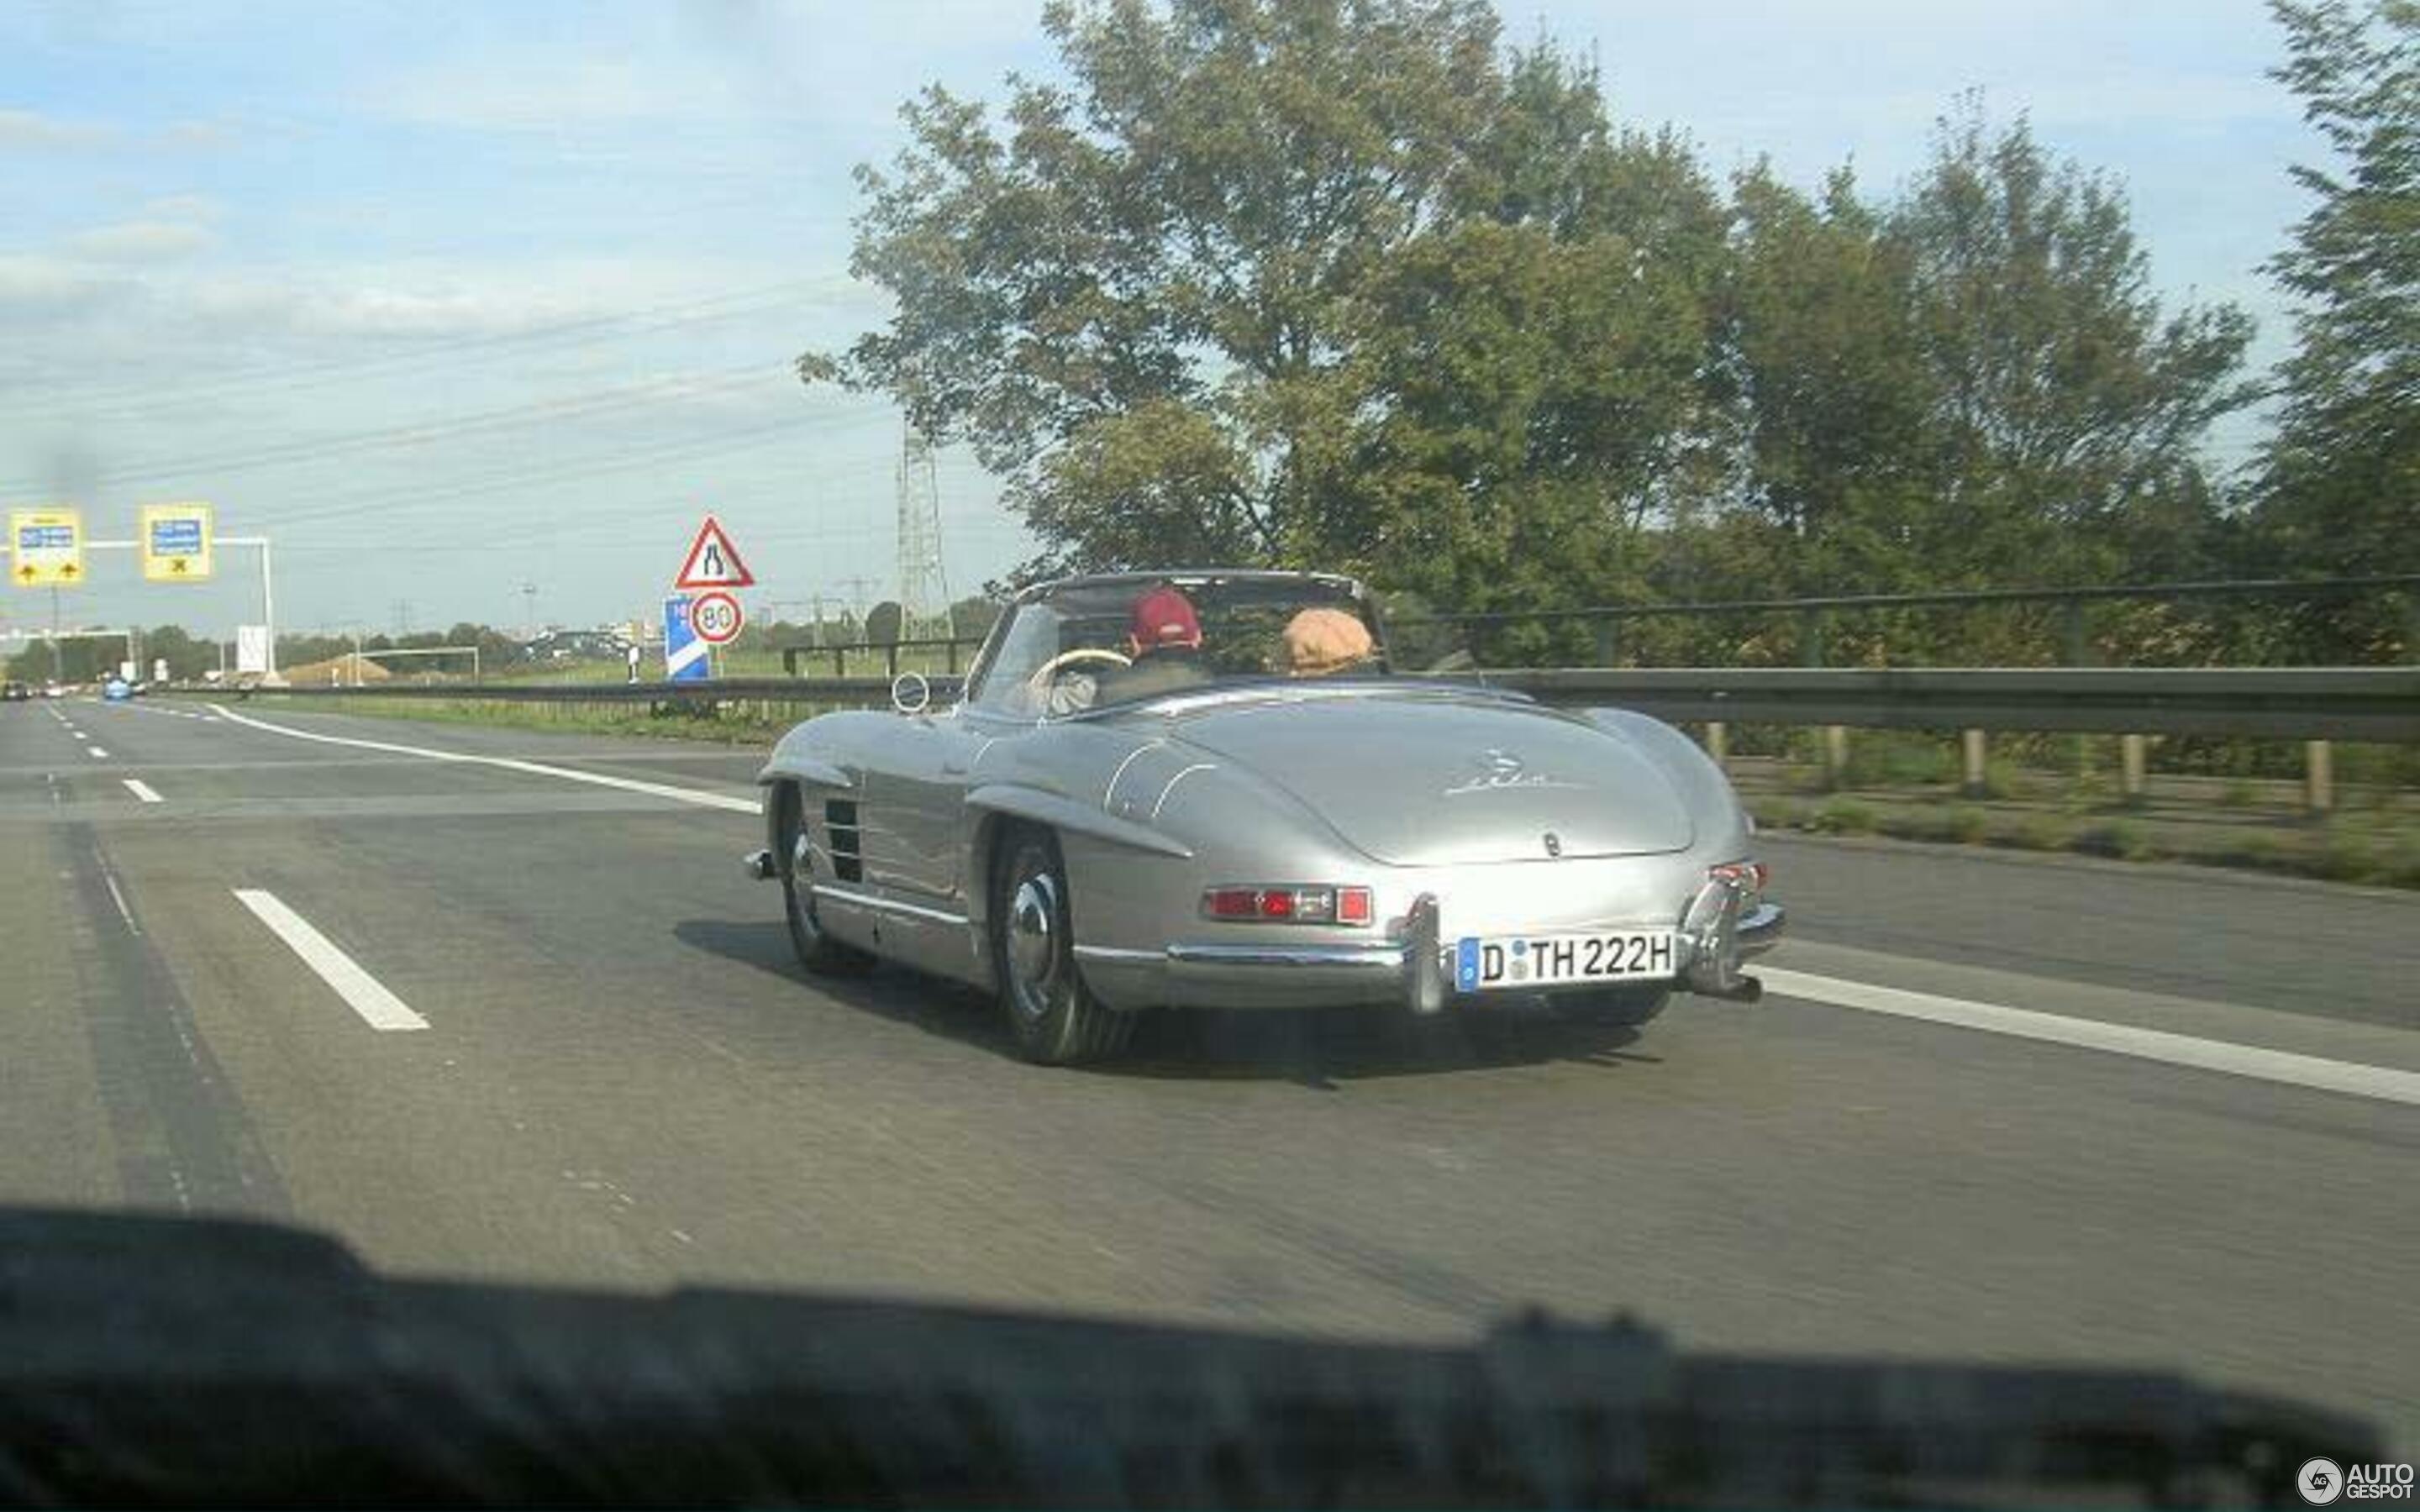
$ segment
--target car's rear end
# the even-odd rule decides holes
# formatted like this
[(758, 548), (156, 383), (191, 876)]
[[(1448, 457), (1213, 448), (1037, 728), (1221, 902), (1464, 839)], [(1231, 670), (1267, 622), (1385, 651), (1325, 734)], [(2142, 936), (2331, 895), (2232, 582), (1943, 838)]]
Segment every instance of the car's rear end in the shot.
[(1778, 940), (1784, 915), (1769, 899), (1747, 821), (1719, 772), (1676, 731), (1632, 716), (1571, 717), (1512, 701), (1411, 687), (1205, 701), (1158, 711), (1164, 737), (1124, 768), (1105, 799), (1111, 812), (1149, 821), (1193, 851), (1186, 861), (1071, 841), (1068, 859), (1079, 900), (1078, 958), (1093, 989), (1116, 1007), (1300, 1008), (1393, 1001), (1428, 1012), (1455, 1002), (1662, 985), (1734, 995), (1752, 990), (1738, 966)]

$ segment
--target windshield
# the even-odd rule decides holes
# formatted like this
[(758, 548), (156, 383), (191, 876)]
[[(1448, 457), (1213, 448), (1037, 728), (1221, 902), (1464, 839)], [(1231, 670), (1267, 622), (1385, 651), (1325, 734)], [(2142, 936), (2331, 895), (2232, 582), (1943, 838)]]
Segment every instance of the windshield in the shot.
[[(1017, 716), (1067, 716), (1180, 693), (1280, 681), (1384, 674), (1389, 669), (1374, 611), (1354, 584), (1331, 578), (1236, 574), (1078, 580), (1019, 604), (1001, 629), (969, 692), (973, 706)], [(1170, 594), (1182, 600), (1199, 631), (1182, 643), (1137, 649), (1136, 608), (1147, 595)]]

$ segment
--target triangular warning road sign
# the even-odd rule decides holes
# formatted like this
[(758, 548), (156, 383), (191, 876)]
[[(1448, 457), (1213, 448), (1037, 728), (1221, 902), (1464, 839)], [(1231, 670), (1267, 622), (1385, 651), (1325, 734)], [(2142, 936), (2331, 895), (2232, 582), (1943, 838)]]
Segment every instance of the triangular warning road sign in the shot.
[(755, 580), (715, 517), (707, 516), (697, 533), (675, 580), (675, 587), (684, 590), (750, 587)]

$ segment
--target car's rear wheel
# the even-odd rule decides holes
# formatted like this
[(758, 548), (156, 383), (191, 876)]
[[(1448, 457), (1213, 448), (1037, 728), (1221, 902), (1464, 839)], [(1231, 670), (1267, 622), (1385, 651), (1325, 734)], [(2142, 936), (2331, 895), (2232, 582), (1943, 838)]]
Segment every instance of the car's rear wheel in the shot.
[(1567, 1021), (1601, 1026), (1638, 1027), (1656, 1017), (1668, 1004), (1673, 992), (1668, 983), (1608, 986), (1550, 995), (1546, 1001), (1551, 1011)]
[(1073, 956), (1071, 900), (1063, 858), (1054, 837), (1043, 829), (1020, 828), (1005, 838), (995, 874), (990, 933), (1001, 1004), (1021, 1056), (1041, 1064), (1064, 1065), (1103, 1058), (1122, 1051), (1132, 1032), (1135, 1016), (1111, 1010), (1090, 992)]
[(797, 956), (804, 969), (815, 975), (839, 975), (863, 971), (875, 962), (870, 954), (834, 939), (820, 923), (814, 888), (814, 858), (802, 810), (794, 789), (783, 798), (776, 856), (783, 892), (788, 931)]

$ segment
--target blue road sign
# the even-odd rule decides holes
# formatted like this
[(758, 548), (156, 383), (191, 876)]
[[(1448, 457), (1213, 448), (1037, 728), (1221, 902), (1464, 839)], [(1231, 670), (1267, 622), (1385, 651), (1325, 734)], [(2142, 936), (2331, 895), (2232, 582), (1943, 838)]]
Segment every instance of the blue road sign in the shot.
[(710, 676), (709, 645), (696, 636), (690, 621), (690, 600), (684, 595), (673, 595), (664, 600), (664, 650), (666, 680), (674, 682), (703, 681)]
[(194, 555), (201, 551), (203, 544), (202, 521), (195, 517), (155, 518), (150, 527), (151, 553), (160, 556)]

